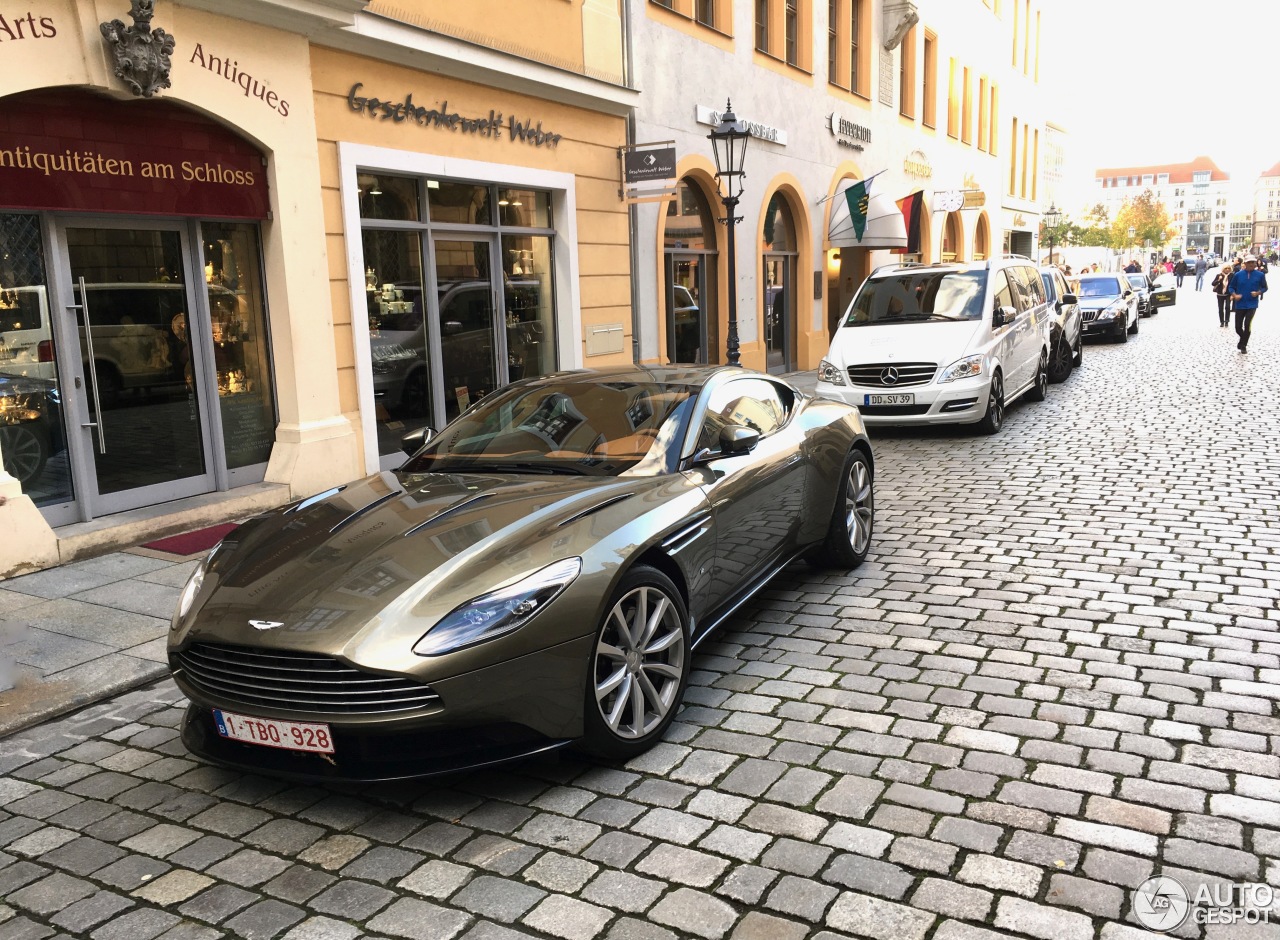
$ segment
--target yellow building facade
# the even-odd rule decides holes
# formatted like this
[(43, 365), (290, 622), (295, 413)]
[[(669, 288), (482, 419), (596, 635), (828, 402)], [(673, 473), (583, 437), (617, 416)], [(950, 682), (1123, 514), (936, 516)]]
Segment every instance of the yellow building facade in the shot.
[[(149, 23), (134, 18), (127, 0), (48, 0), (37, 15), (0, 24), (6, 70), (0, 80), (0, 509), (0, 577), (274, 506), (394, 464), (403, 432), (441, 424), (499, 384), (556, 369), (630, 361), (631, 316), (628, 215), (617, 194), (617, 155), (636, 94), (624, 86), (622, 17), (616, 0), (553, 0), (454, 4), (350, 0), (158, 2)], [(118, 53), (142, 30), (163, 50), (172, 39), (167, 72), (118, 71)]]

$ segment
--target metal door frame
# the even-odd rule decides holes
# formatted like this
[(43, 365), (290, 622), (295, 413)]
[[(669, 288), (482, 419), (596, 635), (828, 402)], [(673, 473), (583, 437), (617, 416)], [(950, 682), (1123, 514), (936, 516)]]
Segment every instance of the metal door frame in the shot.
[(715, 258), (715, 251), (695, 251), (683, 249), (664, 249), (666, 297), (667, 356), (674, 363), (674, 309), (675, 265), (682, 260), (696, 260), (698, 270), (699, 346), (700, 364), (711, 364), (711, 357), (707, 284), (708, 280), (708, 258)]
[[(100, 516), (218, 490), (226, 467), (214, 442), (222, 435), (212, 354), (205, 337), (209, 320), (206, 292), (196, 289), (203, 282), (196, 253), (201, 251), (196, 220), (137, 217), (52, 214), (44, 216), (49, 260), (46, 273), (51, 294), (50, 308), (66, 435), (74, 498), (67, 513), (62, 506), (46, 508), (46, 516), (53, 525), (89, 520)], [(66, 230), (75, 228), (129, 230), (141, 229), (174, 232), (179, 236), (188, 313), (187, 331), (191, 340), (193, 375), (197, 382), (195, 400), (200, 417), (201, 449), (206, 472), (178, 480), (104, 494), (99, 491), (93, 448), (97, 445), (90, 425), (90, 386), (80, 360), (80, 341)]]
[[(783, 310), (783, 340), (782, 347), (783, 363), (780, 371), (770, 374), (784, 374), (795, 370), (794, 345), (799, 306), (794, 295), (795, 286), (797, 278), (798, 252), (765, 251), (762, 260), (762, 273), (766, 273), (765, 290), (770, 286), (767, 282), (767, 268), (771, 260), (781, 261), (783, 265), (783, 282), (781, 286), (784, 294), (784, 302), (793, 305)], [(765, 371), (770, 372), (768, 361), (769, 351), (767, 330), (768, 324), (769, 308), (767, 304), (762, 304), (762, 313), (764, 321), (761, 325), (766, 331), (762, 337)]]

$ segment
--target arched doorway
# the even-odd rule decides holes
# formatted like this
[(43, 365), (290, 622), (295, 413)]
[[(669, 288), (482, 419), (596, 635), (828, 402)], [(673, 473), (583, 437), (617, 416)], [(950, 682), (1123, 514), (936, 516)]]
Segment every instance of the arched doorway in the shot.
[(963, 228), (959, 212), (949, 212), (944, 220), (941, 254), (940, 260), (944, 263), (962, 261), (964, 260), (963, 247)]
[(764, 317), (763, 327), (766, 370), (771, 373), (784, 373), (795, 369), (796, 273), (798, 251), (794, 218), (789, 205), (781, 192), (775, 192), (768, 205), (763, 222), (763, 279), (762, 290)]
[(988, 259), (990, 254), (990, 229), (987, 217), (984, 212), (978, 220), (975, 232), (973, 254), (973, 261), (983, 261)]
[(718, 360), (719, 341), (716, 318), (710, 314), (718, 308), (715, 302), (717, 250), (715, 232), (715, 218), (705, 194), (697, 182), (686, 176), (679, 181), (675, 198), (668, 203), (664, 230), (665, 308), (666, 357), (672, 363), (708, 363)]

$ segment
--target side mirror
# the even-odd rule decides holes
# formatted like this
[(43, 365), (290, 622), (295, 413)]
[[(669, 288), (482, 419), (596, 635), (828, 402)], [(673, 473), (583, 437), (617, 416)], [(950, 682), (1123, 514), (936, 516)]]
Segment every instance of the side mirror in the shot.
[(434, 437), (435, 429), (424, 426), (401, 436), (401, 449), (411, 457)]
[(999, 327), (1012, 322), (1016, 319), (1017, 311), (1013, 306), (1005, 306), (997, 307), (993, 314), (993, 326)]
[(463, 324), (459, 321), (444, 321), (442, 328), (443, 335), (455, 335), (462, 332)]
[(1073, 293), (1067, 293), (1062, 296), (1061, 303), (1068, 305), (1073, 305), (1078, 304), (1078, 296)]
[(727, 456), (748, 453), (756, 447), (760, 439), (760, 435), (758, 431), (739, 425), (728, 425), (721, 429), (719, 439), (722, 456)]

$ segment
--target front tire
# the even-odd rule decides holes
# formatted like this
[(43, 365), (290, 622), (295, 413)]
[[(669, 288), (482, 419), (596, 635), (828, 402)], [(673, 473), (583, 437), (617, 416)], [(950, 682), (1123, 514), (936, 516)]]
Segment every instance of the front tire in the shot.
[(841, 482), (837, 492), (835, 506), (826, 537), (822, 545), (810, 555), (810, 560), (817, 566), (850, 571), (864, 562), (870, 549), (874, 527), (874, 499), (873, 476), (870, 461), (864, 452), (855, 447), (851, 449), (844, 464)]
[(992, 435), (998, 432), (1003, 424), (1005, 408), (1002, 377), (1000, 371), (993, 372), (989, 394), (988, 406), (983, 418), (977, 424), (977, 428), (980, 433)]
[(1083, 354), (1083, 330), (1077, 338), (1072, 362), (1073, 368), (1078, 368), (1082, 366)]
[(584, 704), (584, 735), (580, 745), (585, 752), (609, 760), (625, 760), (639, 755), (661, 739), (678, 710), (689, 677), (691, 656), (688, 616), (684, 599), (669, 577), (657, 569), (639, 564), (625, 574), (609, 603), (591, 650)]
[(1120, 343), (1127, 343), (1131, 332), (1131, 330), (1126, 328), (1126, 324), (1121, 324), (1115, 335), (1116, 340)]
[(1129, 328), (1128, 333), (1136, 336), (1139, 332), (1140, 324), (1140, 317), (1135, 316), (1133, 321)]
[(1061, 383), (1068, 378), (1074, 365), (1073, 358), (1073, 352), (1064, 335), (1059, 334), (1052, 342), (1049, 363), (1049, 380), (1054, 383)]

